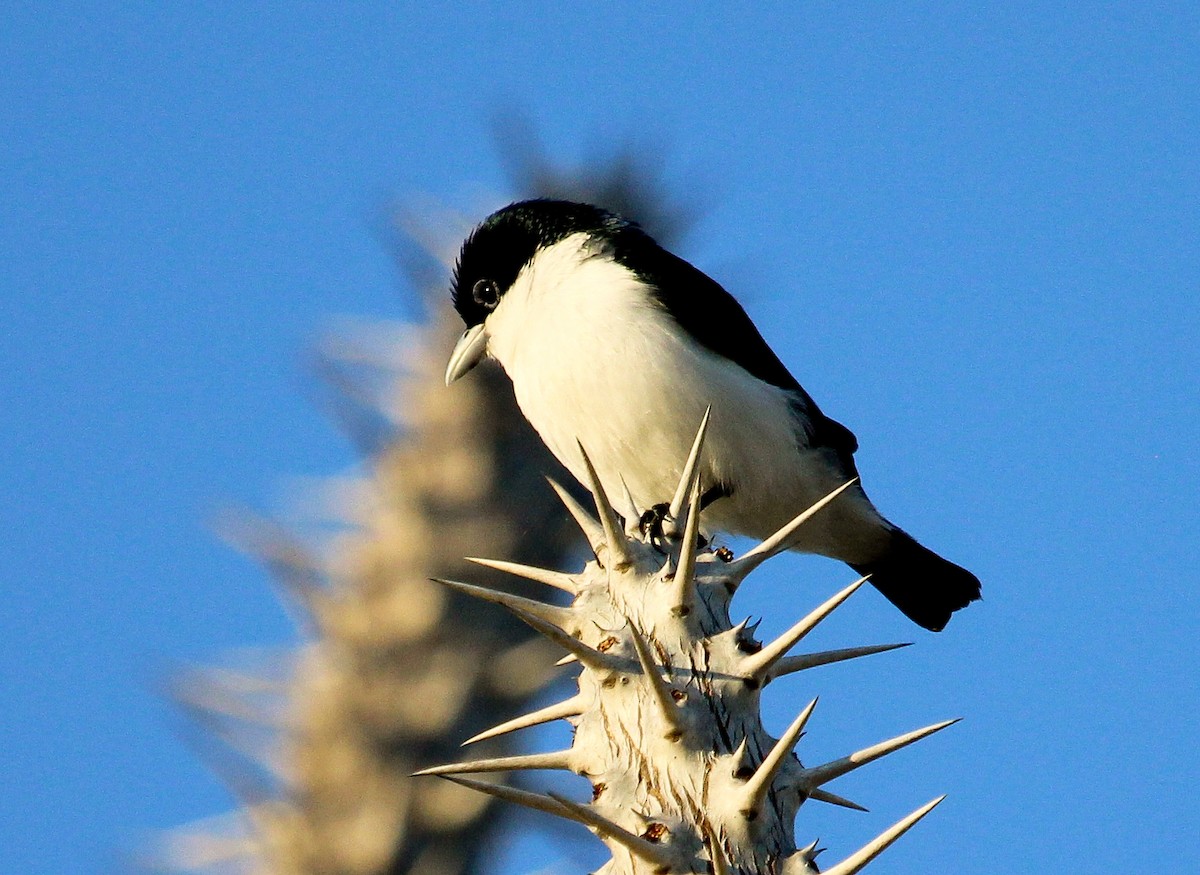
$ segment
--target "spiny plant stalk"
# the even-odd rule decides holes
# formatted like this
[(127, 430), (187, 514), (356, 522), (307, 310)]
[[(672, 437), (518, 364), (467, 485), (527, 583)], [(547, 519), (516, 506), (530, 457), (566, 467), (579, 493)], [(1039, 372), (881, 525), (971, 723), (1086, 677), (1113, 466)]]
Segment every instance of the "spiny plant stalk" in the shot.
[[(562, 702), (503, 723), (470, 739), (476, 741), (557, 719), (566, 719), (575, 727), (572, 746), (559, 751), (477, 759), (437, 766), (419, 772), (586, 826), (608, 846), (613, 858), (599, 871), (605, 875), (818, 873), (816, 843), (797, 846), (793, 822), (802, 805), (809, 800), (865, 811), (826, 786), (837, 778), (954, 724), (953, 719), (914, 730), (819, 765), (804, 765), (794, 751), (817, 706), (810, 701), (779, 739), (766, 733), (760, 717), (760, 691), (774, 678), (817, 665), (878, 653), (906, 645), (887, 644), (792, 656), (791, 649), (868, 580), (854, 580), (770, 643), (756, 642), (745, 623), (732, 624), (729, 609), (734, 594), (754, 569), (789, 546), (797, 530), (855, 481), (836, 489), (759, 545), (736, 559), (726, 550), (711, 550), (700, 536), (699, 456), (708, 419), (706, 414), (661, 532), (639, 523), (643, 513), (626, 495), (618, 512), (583, 453), (597, 513), (593, 517), (566, 492), (558, 490), (596, 557), (576, 575), (498, 562), (484, 563), (570, 592), (574, 597), (569, 607), (446, 579), (440, 582), (454, 591), (498, 604), (564, 650), (581, 665), (577, 692)], [(463, 776), (545, 768), (586, 776), (592, 787), (592, 800), (585, 803)], [(941, 802), (942, 796), (916, 809), (845, 860), (825, 870), (826, 875), (850, 875), (859, 871)]]

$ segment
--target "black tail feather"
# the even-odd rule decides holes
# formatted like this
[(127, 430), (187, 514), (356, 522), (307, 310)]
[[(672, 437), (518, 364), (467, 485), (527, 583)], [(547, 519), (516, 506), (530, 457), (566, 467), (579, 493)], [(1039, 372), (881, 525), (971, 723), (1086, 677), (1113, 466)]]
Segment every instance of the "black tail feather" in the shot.
[(851, 566), (861, 575), (871, 575), (871, 583), (893, 604), (915, 623), (932, 631), (942, 631), (953, 613), (981, 597), (981, 583), (972, 573), (930, 551), (904, 532), (896, 529), (886, 554), (867, 564)]

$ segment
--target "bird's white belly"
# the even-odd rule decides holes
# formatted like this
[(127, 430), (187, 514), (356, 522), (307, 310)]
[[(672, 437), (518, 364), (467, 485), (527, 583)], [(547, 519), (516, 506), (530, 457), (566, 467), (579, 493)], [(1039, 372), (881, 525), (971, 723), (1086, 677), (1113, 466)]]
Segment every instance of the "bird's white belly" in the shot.
[(585, 473), (575, 441), (583, 442), (609, 495), (620, 496), (622, 476), (640, 508), (670, 500), (704, 410), (711, 405), (713, 413), (703, 461), (703, 488), (726, 482), (747, 493), (776, 494), (788, 478), (766, 460), (775, 459), (794, 467), (798, 449), (793, 431), (771, 426), (791, 422), (782, 393), (763, 391), (764, 385), (738, 387), (702, 355), (682, 349), (667, 336), (631, 338), (627, 333), (558, 338), (563, 342), (553, 344), (553, 365), (512, 373), (518, 404), (558, 458), (582, 481)]
[[(704, 515), (705, 527), (764, 537), (840, 483), (842, 478), (821, 452), (802, 447), (787, 393), (756, 378), (691, 341), (651, 302), (636, 278), (602, 258), (571, 265), (569, 295), (553, 288), (554, 262), (543, 257), (513, 289), (489, 321), (490, 350), (510, 376), (520, 408), (554, 454), (583, 483), (587, 478), (576, 441), (583, 443), (609, 496), (619, 498), (623, 479), (640, 509), (671, 500), (703, 413), (711, 405), (712, 415), (702, 463), (702, 489), (721, 484), (732, 487), (733, 496), (716, 501)], [(798, 543), (800, 549), (820, 549), (823, 534), (812, 528), (813, 544)]]

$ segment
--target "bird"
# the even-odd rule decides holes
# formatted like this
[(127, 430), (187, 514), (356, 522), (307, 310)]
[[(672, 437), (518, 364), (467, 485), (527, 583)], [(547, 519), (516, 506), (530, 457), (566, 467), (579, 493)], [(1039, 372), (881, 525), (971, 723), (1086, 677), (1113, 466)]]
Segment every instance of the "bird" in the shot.
[[(819, 499), (858, 476), (854, 455), (859, 445), (852, 431), (826, 415), (775, 354), (735, 298), (704, 272), (662, 247), (634, 221), (591, 204), (542, 198), (515, 202), (490, 214), (465, 238), (453, 272), (450, 298), (467, 327), (450, 356), (445, 377), (449, 386), (486, 358), (495, 359), (510, 379), (519, 408), (553, 454), (580, 482), (588, 483), (584, 448), (606, 493), (619, 496), (626, 488), (638, 507), (662, 506), (673, 494), (700, 419), (712, 413), (700, 463), (704, 529), (764, 539)], [(912, 621), (929, 630), (942, 631), (953, 613), (981, 596), (978, 577), (929, 550), (880, 514), (858, 481), (797, 531), (788, 549), (831, 557), (851, 565)]]

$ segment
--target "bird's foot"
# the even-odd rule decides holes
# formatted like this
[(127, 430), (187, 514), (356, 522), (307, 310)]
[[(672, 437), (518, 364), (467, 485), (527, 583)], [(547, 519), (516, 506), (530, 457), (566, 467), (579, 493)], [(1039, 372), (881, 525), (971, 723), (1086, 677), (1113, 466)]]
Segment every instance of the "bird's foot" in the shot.
[[(654, 548), (665, 555), (668, 551), (665, 546), (668, 541), (677, 540), (680, 532), (672, 525), (668, 531), (667, 522), (675, 523), (670, 514), (670, 507), (668, 503), (661, 503), (653, 506), (644, 512), (639, 521), (639, 528), (643, 535)], [(703, 535), (698, 535), (697, 548), (705, 548), (709, 542)]]
[(670, 507), (668, 503), (660, 503), (649, 508), (642, 514), (639, 523), (639, 529), (650, 544), (658, 551), (665, 554), (664, 543), (667, 538), (665, 530), (665, 524), (670, 515)]

